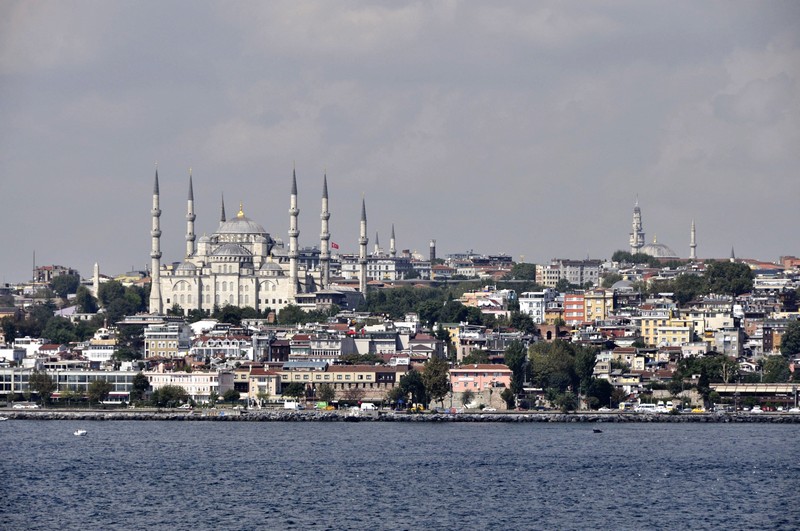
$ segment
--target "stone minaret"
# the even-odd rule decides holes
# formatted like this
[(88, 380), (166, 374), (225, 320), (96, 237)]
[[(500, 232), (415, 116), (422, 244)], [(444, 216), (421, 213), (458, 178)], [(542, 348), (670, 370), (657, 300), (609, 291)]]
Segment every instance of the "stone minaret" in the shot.
[(290, 294), (294, 303), (294, 297), (298, 291), (298, 241), (299, 231), (297, 226), (299, 211), (297, 207), (297, 193), (296, 174), (293, 168), (292, 187), (290, 197), (290, 207), (289, 211), (290, 219), (290, 227), (288, 232), (289, 238), (289, 248), (288, 255), (290, 263), (290, 269), (289, 273), (290, 279)]
[(362, 197), (362, 210), (360, 224), (359, 251), (359, 289), (364, 297), (366, 298), (367, 288), (367, 246), (368, 242), (367, 233), (367, 220), (365, 204), (365, 201)]
[(431, 262), (431, 266), (433, 263), (436, 259), (436, 240), (432, 239), (429, 244), (429, 261)]
[(224, 201), (224, 194), (225, 193), (221, 194), (221, 211), (220, 224), (225, 223), (226, 221), (226, 217)]
[(633, 212), (632, 227), (632, 231), (630, 234), (630, 250), (631, 254), (637, 254), (645, 244), (645, 234), (643, 230), (640, 207), (639, 207), (637, 198)]
[(321, 219), (320, 252), (321, 285), (323, 289), (329, 288), (330, 279), (330, 253), (329, 242), (330, 238), (329, 225), (330, 214), (328, 208), (328, 197), (327, 178), (325, 173), (324, 175), (322, 196)]
[(393, 223), (392, 226), (390, 238), (390, 248), (389, 253), (390, 257), (395, 258), (396, 256), (396, 252), (395, 231)]
[(191, 169), (189, 171), (189, 188), (186, 219), (187, 223), (186, 246), (186, 259), (195, 255), (195, 243), (194, 222), (196, 218), (194, 211), (193, 187)]
[(97, 298), (99, 293), (100, 275), (99, 263), (95, 262), (93, 270), (92, 293), (95, 298)]
[(377, 231), (376, 232), (376, 236), (374, 246), (373, 254), (374, 256), (378, 256), (382, 255), (379, 242), (379, 235)]
[(696, 253), (696, 235), (695, 222), (693, 219), (691, 224), (690, 241), (690, 254), (689, 259), (694, 260), (697, 258)]
[(152, 239), (151, 248), (151, 288), (149, 304), (149, 310), (151, 314), (162, 314), (162, 302), (160, 286), (160, 259), (162, 255), (160, 248), (160, 219), (161, 212), (159, 202), (159, 185), (157, 169), (156, 168), (153, 193), (152, 208), (151, 212), (152, 218), (152, 226), (151, 235)]

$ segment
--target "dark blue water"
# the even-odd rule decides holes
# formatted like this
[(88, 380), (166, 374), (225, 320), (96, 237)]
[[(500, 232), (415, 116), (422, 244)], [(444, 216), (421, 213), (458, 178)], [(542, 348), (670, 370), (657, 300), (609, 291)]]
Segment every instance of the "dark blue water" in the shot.
[[(492, 424), (288, 423), (8, 421), (0, 424), (0, 529), (626, 529), (797, 529), (800, 522), (800, 425), (604, 424), (602, 434), (593, 434), (590, 425)], [(89, 430), (85, 438), (72, 435), (78, 426)]]

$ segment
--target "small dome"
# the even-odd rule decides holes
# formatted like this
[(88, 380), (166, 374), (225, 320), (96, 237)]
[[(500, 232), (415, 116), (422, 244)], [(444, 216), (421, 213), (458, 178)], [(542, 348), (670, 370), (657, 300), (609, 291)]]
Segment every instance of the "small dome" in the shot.
[(633, 291), (633, 282), (626, 280), (621, 280), (611, 285), (611, 289), (615, 291)]
[(270, 261), (266, 261), (260, 268), (260, 271), (278, 271), (282, 272), (283, 271), (282, 267), (278, 264), (274, 262)]
[(213, 257), (250, 257), (253, 255), (247, 249), (236, 243), (226, 243), (221, 245), (214, 250), (212, 254)]
[(198, 239), (199, 243), (209, 243), (211, 242), (211, 238), (208, 236), (204, 234), (203, 236)]
[(184, 262), (183, 262), (177, 266), (176, 271), (183, 271), (192, 272), (196, 271), (197, 268), (193, 263), (186, 261)]

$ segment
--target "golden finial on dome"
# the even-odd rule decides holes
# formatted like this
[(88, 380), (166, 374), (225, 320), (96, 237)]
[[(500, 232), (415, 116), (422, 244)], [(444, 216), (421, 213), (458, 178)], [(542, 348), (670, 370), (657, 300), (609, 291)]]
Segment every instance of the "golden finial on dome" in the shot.
[(245, 217), (243, 210), (243, 204), (240, 200), (240, 207), (239, 211), (237, 215), (238, 218), (242, 218)]

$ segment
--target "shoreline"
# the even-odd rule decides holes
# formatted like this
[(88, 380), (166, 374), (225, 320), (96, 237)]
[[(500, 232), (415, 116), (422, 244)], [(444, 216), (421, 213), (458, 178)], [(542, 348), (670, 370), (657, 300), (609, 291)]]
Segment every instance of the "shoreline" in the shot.
[(378, 411), (372, 412), (359, 412), (356, 416), (348, 411), (293, 411), (289, 410), (249, 411), (221, 409), (184, 412), (169, 410), (133, 411), (125, 410), (112, 411), (96, 410), (58, 410), (0, 411), (0, 416), (13, 420), (139, 421), (200, 421), (253, 422), (432, 422), (437, 423), (452, 422), (549, 423), (749, 423), (800, 424), (800, 415), (788, 413), (697, 413), (673, 415), (669, 414), (625, 413), (555, 413), (551, 412), (467, 413), (450, 414), (444, 413), (421, 413), (413, 414)]

